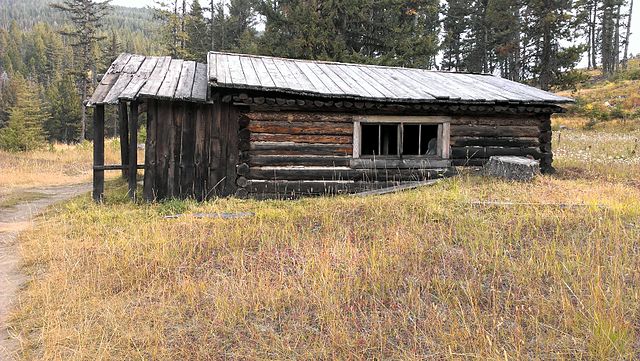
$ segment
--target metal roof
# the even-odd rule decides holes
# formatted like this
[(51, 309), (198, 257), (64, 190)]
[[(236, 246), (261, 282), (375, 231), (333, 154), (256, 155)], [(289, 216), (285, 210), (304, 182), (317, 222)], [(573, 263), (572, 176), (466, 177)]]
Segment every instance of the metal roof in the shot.
[(309, 96), (318, 96), (334, 98), (348, 98), (388, 102), (422, 102), (455, 101), (464, 102), (547, 103), (556, 104), (574, 102), (571, 98), (563, 97), (526, 85), (491, 75), (432, 71), (421, 69), (303, 60), (218, 52), (209, 52), (208, 57), (208, 77), (213, 87), (281, 92)]
[(87, 105), (92, 106), (98, 104), (114, 104), (121, 100), (129, 101), (141, 98), (153, 98), (179, 100), (185, 100), (197, 102), (208, 102), (207, 95), (208, 85), (206, 64), (165, 57), (149, 57), (123, 53), (114, 61), (99, 83)]

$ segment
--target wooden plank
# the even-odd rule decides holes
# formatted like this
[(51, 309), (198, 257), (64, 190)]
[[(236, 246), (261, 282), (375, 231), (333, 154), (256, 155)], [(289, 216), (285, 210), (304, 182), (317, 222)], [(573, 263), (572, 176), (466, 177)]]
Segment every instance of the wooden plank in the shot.
[(313, 73), (323, 84), (327, 90), (327, 93), (337, 95), (341, 94), (345, 94), (345, 91), (328, 76), (326, 75), (316, 62), (310, 62), (306, 63), (309, 71), (313, 72)]
[(128, 196), (134, 201), (136, 200), (137, 186), (137, 147), (138, 125), (138, 102), (130, 102), (129, 125), (129, 159), (128, 182)]
[(306, 90), (301, 87), (296, 78), (287, 65), (286, 62), (281, 59), (275, 58), (277, 59), (272, 59), (273, 63), (281, 75), (284, 79), (287, 85), (286, 88), (294, 90)]
[(334, 156), (342, 156), (351, 155), (352, 149), (350, 145), (338, 144), (322, 144), (304, 143), (282, 142), (251, 142), (250, 145), (249, 155), (311, 155)]
[(378, 98), (383, 98), (387, 97), (386, 92), (381, 92), (374, 86), (369, 83), (373, 83), (368, 76), (363, 72), (359, 71), (360, 66), (352, 65), (343, 65), (338, 68), (343, 70), (346, 74), (365, 90), (371, 97)]
[(174, 98), (175, 93), (178, 83), (180, 79), (180, 75), (182, 70), (183, 60), (178, 60), (172, 59), (170, 65), (165, 78), (156, 95), (157, 97), (170, 99)]
[(368, 92), (368, 91), (346, 72), (344, 68), (347, 67), (337, 64), (327, 64), (326, 68), (333, 72), (334, 76), (330, 78), (333, 79), (339, 78), (349, 85), (348, 93), (356, 95), (362, 97), (366, 97), (371, 98), (375, 96)]
[(159, 58), (153, 71), (142, 88), (140, 90), (138, 93), (139, 96), (156, 96), (165, 78), (170, 66), (171, 61), (171, 57), (163, 57)]
[(228, 85), (233, 84), (231, 75), (228, 62), (228, 55), (224, 54), (217, 54), (216, 59), (216, 65), (217, 83), (224, 84)]
[(138, 93), (147, 81), (154, 69), (157, 63), (159, 58), (155, 57), (148, 57), (140, 67), (138, 71), (134, 76), (130, 82), (121, 94), (119, 98), (125, 100), (133, 100), (137, 99)]
[(208, 140), (208, 129), (210, 126), (211, 120), (209, 116), (208, 105), (198, 105), (196, 111), (196, 115), (194, 131), (195, 132), (194, 139), (194, 165), (195, 169), (194, 174), (195, 179), (194, 186), (195, 198), (199, 201), (206, 199), (206, 188), (208, 177), (208, 148), (207, 144)]
[(234, 195), (237, 189), (236, 183), (237, 173), (236, 168), (239, 163), (239, 151), (238, 140), (239, 126), (237, 108), (229, 103), (222, 106), (226, 108), (226, 118), (221, 118), (228, 124), (227, 137), (226, 135), (225, 140), (227, 151), (226, 160), (225, 193), (228, 195)]
[(122, 53), (114, 62), (110, 68), (107, 73), (111, 73), (116, 74), (121, 73), (133, 55), (132, 54)]
[(174, 96), (175, 99), (190, 99), (193, 87), (196, 68), (196, 62), (192, 61), (183, 61), (182, 68), (179, 79)]
[(96, 88), (89, 101), (88, 104), (90, 106), (97, 104), (103, 104), (105, 98), (120, 76), (116, 74), (106, 74)]
[(318, 93), (319, 91), (300, 69), (298, 66), (299, 61), (289, 60), (285, 60), (284, 62), (293, 76), (296, 78), (297, 89), (307, 92)]
[(281, 88), (290, 88), (287, 81), (284, 77), (280, 72), (277, 66), (272, 58), (263, 58), (262, 61), (276, 87)]
[(261, 87), (263, 86), (252, 64), (251, 57), (245, 56), (240, 56), (240, 63), (242, 71), (245, 77), (245, 84), (252, 86)]
[(185, 116), (185, 102), (176, 102), (172, 104), (173, 112), (173, 117), (169, 131), (169, 154), (168, 177), (168, 196), (172, 198), (178, 198), (181, 196), (180, 191), (180, 175), (181, 171), (180, 164), (180, 157), (182, 146), (182, 128)]
[(208, 87), (209, 83), (206, 74), (206, 65), (201, 63), (197, 63), (192, 91), (191, 95), (189, 99), (200, 102), (207, 102)]
[(267, 88), (272, 88), (276, 87), (275, 83), (269, 71), (263, 62), (262, 58), (256, 57), (250, 57), (249, 59), (251, 60), (253, 68), (255, 72), (258, 77), (260, 85)]
[(258, 166), (311, 166), (334, 167), (345, 167), (350, 165), (350, 157), (346, 156), (310, 156), (306, 155), (302, 156), (280, 155), (251, 155), (248, 160), (249, 167)]
[(353, 126), (348, 123), (324, 122), (295, 122), (273, 121), (252, 121), (247, 128), (250, 132), (263, 133), (290, 134), (326, 135), (352, 135), (353, 131)]
[(431, 186), (442, 180), (440, 179), (435, 179), (431, 180), (419, 182), (408, 182), (397, 185), (392, 186), (378, 189), (374, 190), (369, 190), (354, 194), (353, 196), (363, 197), (368, 196), (389, 194), (407, 190), (410, 190), (425, 186)]
[(432, 124), (447, 123), (451, 122), (452, 118), (451, 116), (434, 115), (424, 116), (412, 116), (380, 115), (355, 115), (353, 117), (354, 121), (364, 122), (379, 123), (409, 123)]
[(451, 134), (451, 128), (450, 123), (444, 123), (439, 126), (441, 129), (440, 139), (438, 144), (440, 147), (440, 154), (443, 159), (449, 159), (451, 150), (450, 142)]
[(231, 77), (231, 81), (234, 85), (238, 85), (242, 86), (246, 85), (246, 79), (241, 67), (240, 57), (237, 55), (227, 55), (226, 58), (228, 67)]
[(351, 144), (352, 138), (351, 136), (316, 135), (300, 135), (280, 134), (258, 133), (251, 133), (250, 142), (283, 142), (306, 143), (315, 143), (338, 144)]
[(128, 111), (126, 102), (120, 102), (118, 108), (119, 130), (120, 143), (121, 159), (121, 164), (127, 166), (122, 168), (122, 176), (124, 179), (128, 179), (129, 150), (129, 134)]
[(147, 107), (147, 125), (146, 129), (147, 133), (145, 148), (145, 161), (143, 189), (143, 196), (145, 201), (150, 202), (154, 201), (156, 198), (156, 187), (155, 183), (156, 177), (156, 172), (157, 162), (156, 157), (157, 131), (156, 133), (158, 116), (157, 107), (157, 102), (154, 100), (149, 100)]
[(104, 171), (96, 169), (95, 167), (99, 167), (104, 165), (104, 105), (98, 103), (94, 110), (94, 122), (93, 127), (94, 131), (93, 148), (93, 200), (98, 203), (104, 202)]
[(395, 96), (389, 98), (398, 99), (411, 99), (413, 96), (413, 90), (406, 87), (399, 81), (395, 79), (388, 74), (383, 67), (367, 67), (362, 70), (366, 72), (374, 79), (375, 79)]
[(128, 74), (122, 73), (118, 79), (105, 97), (102, 103), (109, 104), (115, 104), (118, 102), (120, 95), (127, 86), (133, 77), (133, 74)]
[(207, 78), (208, 82), (210, 80), (214, 82), (218, 82), (219, 76), (217, 72), (217, 54), (213, 52), (209, 52), (207, 58)]
[(146, 58), (146, 56), (138, 55), (132, 55), (130, 59), (127, 63), (123, 68), (122, 71), (123, 73), (134, 74), (136, 73)]
[(180, 160), (179, 164), (180, 168), (180, 194), (182, 198), (187, 197), (191, 198), (195, 196), (195, 146), (196, 109), (197, 105), (192, 103), (185, 103), (185, 117), (183, 121), (181, 140)]
[(333, 83), (340, 89), (342, 94), (353, 95), (358, 95), (356, 91), (344, 80), (334, 72), (332, 70), (327, 63), (321, 62), (314, 62), (318, 70), (324, 74), (325, 84)]
[(359, 75), (380, 93), (381, 93), (384, 98), (388, 97), (392, 98), (395, 97), (394, 92), (388, 89), (377, 79), (373, 77), (370, 73), (366, 71), (366, 67), (356, 68), (355, 70)]
[(456, 125), (451, 127), (451, 136), (492, 137), (508, 137), (512, 136), (517, 137), (536, 137), (540, 132), (539, 127), (527, 126), (507, 126), (465, 125)]
[(316, 75), (311, 68), (312, 63), (306, 62), (297, 62), (298, 68), (301, 71), (311, 84), (311, 87), (315, 89), (316, 92), (326, 94), (332, 94), (328, 87), (324, 84), (323, 80)]
[(155, 174), (156, 194), (156, 198), (159, 200), (166, 198), (168, 194), (168, 175), (170, 152), (170, 148), (169, 144), (170, 140), (170, 128), (172, 128), (172, 120), (173, 116), (171, 102), (159, 101), (157, 104), (157, 126), (156, 131), (157, 137), (156, 149), (157, 165)]

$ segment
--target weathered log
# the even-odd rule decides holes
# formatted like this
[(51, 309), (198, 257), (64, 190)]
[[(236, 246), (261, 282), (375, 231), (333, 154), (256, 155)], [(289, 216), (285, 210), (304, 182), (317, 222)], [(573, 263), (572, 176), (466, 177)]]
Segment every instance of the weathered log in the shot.
[(250, 166), (322, 166), (326, 167), (349, 166), (350, 161), (350, 157), (322, 156), (309, 156), (305, 155), (301, 156), (281, 155), (250, 155), (248, 161)]
[(491, 137), (538, 137), (540, 131), (538, 127), (534, 126), (498, 126), (476, 125), (451, 125), (451, 136)]
[(249, 179), (256, 180), (320, 180), (326, 181), (333, 180), (381, 181), (416, 181), (428, 179), (432, 179), (448, 175), (452, 172), (452, 169), (359, 169), (337, 168), (301, 168), (251, 167), (249, 174)]
[(282, 142), (251, 142), (248, 147), (250, 155), (312, 155), (335, 156), (342, 156), (351, 155), (353, 149), (351, 145), (347, 144), (318, 144), (304, 143)]
[(484, 171), (486, 175), (510, 180), (525, 181), (532, 181), (540, 172), (539, 161), (533, 160), (525, 157), (505, 156), (492, 156), (484, 166)]
[(262, 133), (291, 134), (325, 135), (352, 135), (353, 131), (353, 125), (348, 123), (322, 122), (299, 122), (277, 121), (252, 121), (247, 127), (251, 132)]
[(470, 137), (460, 136), (458, 137), (451, 137), (451, 146), (455, 147), (474, 146), (491, 146), (514, 147), (534, 147), (539, 145), (540, 143), (539, 139), (534, 137)]
[(294, 135), (288, 134), (279, 134), (257, 133), (251, 133), (250, 141), (255, 142), (283, 142), (306, 143), (311, 143), (318, 144), (316, 143), (337, 144), (349, 144), (353, 141), (351, 136), (316, 135), (308, 135), (298, 134)]
[(242, 164), (237, 165), (236, 171), (239, 176), (245, 176), (250, 173), (249, 172), (250, 167), (249, 166), (247, 163), (240, 163)]
[(243, 188), (247, 186), (248, 185), (248, 181), (246, 177), (241, 176), (236, 179), (236, 185), (239, 187)]

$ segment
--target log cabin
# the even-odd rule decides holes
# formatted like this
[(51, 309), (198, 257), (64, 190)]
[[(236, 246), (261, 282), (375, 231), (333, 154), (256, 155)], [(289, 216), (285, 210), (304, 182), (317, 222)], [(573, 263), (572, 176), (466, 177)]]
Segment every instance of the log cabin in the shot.
[[(208, 199), (214, 197), (294, 198), (299, 196), (350, 193), (447, 176), (455, 173), (456, 167), (481, 166), (493, 155), (529, 156), (539, 160), (542, 172), (553, 172), (551, 114), (564, 111), (561, 105), (574, 100), (492, 75), (293, 59), (218, 52), (209, 52), (206, 64), (163, 57), (121, 54), (107, 70), (87, 105), (94, 107), (94, 199), (101, 202), (104, 192), (104, 171), (121, 170), (128, 179), (130, 197), (136, 198), (138, 168), (144, 170), (142, 197), (148, 201), (176, 198)], [(122, 165), (104, 165), (104, 106), (118, 106)], [(146, 111), (146, 137), (144, 161), (138, 165), (137, 152), (138, 116)]]

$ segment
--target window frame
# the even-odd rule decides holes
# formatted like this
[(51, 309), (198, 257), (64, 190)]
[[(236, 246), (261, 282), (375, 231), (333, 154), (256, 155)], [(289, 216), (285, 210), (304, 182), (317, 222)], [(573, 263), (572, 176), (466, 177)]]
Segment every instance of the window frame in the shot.
[[(358, 158), (369, 159), (373, 158), (386, 159), (450, 159), (450, 126), (452, 117), (448, 116), (404, 116), (382, 115), (365, 115), (354, 117), (353, 146), (353, 158)], [(362, 124), (370, 123), (377, 124), (387, 123), (398, 124), (398, 140), (397, 145), (399, 155), (380, 155), (374, 156), (361, 154)], [(404, 124), (411, 125), (438, 125), (437, 138), (437, 146), (436, 155), (402, 155), (401, 152), (403, 146), (404, 136)]]

